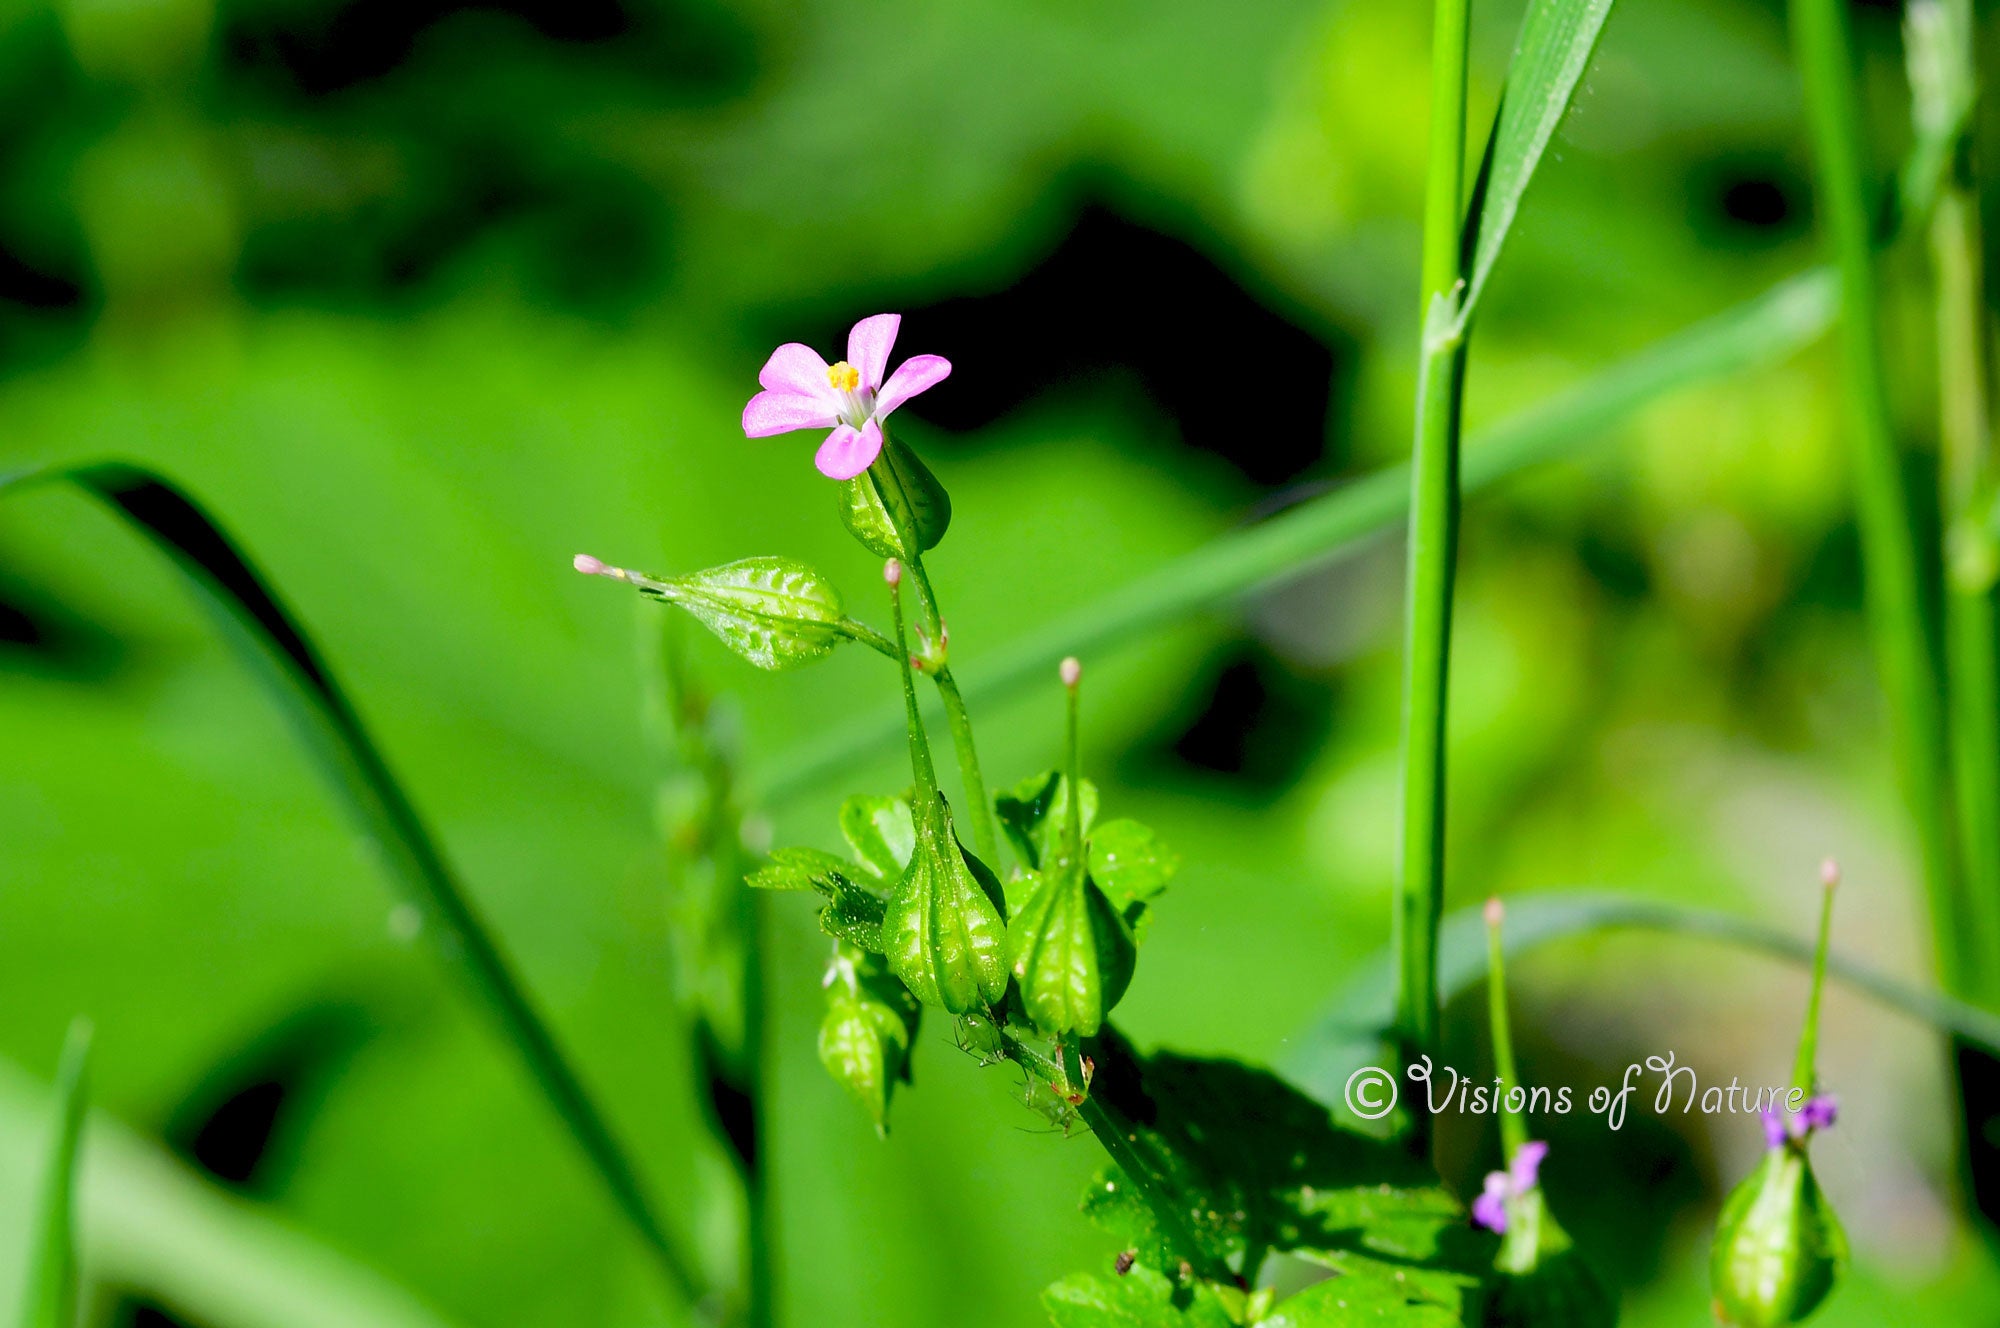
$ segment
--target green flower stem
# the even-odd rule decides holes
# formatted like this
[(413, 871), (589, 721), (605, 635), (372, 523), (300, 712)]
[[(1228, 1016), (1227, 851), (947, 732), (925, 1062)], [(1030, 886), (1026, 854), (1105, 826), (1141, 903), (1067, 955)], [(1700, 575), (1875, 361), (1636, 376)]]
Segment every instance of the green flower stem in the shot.
[[(1496, 1075), (1499, 1081), (1495, 1090), (1502, 1094), (1521, 1084), (1512, 1047), (1506, 984), (1502, 933), (1503, 911), (1498, 899), (1489, 901), (1486, 912), (1489, 972), (1488, 985), (1489, 1020)], [(1504, 1109), (1504, 1104), (1497, 1104), (1503, 1153), (1510, 1162), (1517, 1151), (1529, 1141), (1524, 1114)]]
[[(1984, 304), (1980, 225), (1971, 138), (1967, 121), (1976, 78), (1970, 40), (1974, 29), (1970, 0), (1941, 0), (1929, 14), (1937, 30), (1930, 41), (1912, 40), (1913, 84), (1923, 84), (1943, 101), (1931, 113), (1956, 122), (1928, 235), (1936, 279), (1940, 409), (1941, 501), (1947, 535), (1944, 616), (1947, 699), (1965, 893), (1971, 909), (1966, 951), (1980, 959), (1969, 971), (1983, 975), (1977, 995), (1991, 1004), (2000, 994), (1993, 962), (2000, 957), (2000, 658), (1996, 657), (1992, 535), (1985, 528), (1992, 484), (1991, 415), (1988, 385), (1989, 348)], [(1938, 66), (1922, 72), (1913, 66), (1923, 58)]]
[(1816, 1054), (1819, 1019), (1828, 961), (1832, 907), (1838, 878), (1833, 864), (1829, 863), (1825, 871), (1818, 927), (1807, 1006), (1795, 1062), (1793, 1085), (1810, 1095), (1816, 1088)]
[(1864, 150), (1845, 0), (1791, 0), (1793, 37), (1804, 82), (1817, 166), (1820, 207), (1828, 222), (1841, 280), (1844, 374), (1850, 414), (1851, 456), (1871, 634), (1888, 706), (1891, 734), (1926, 882), (1939, 967), (1947, 989), (1962, 993), (1970, 976), (1972, 927), (1954, 869), (1944, 723), (1939, 677), (1928, 637), (1915, 537), (1888, 409), (1880, 344), (1880, 313), (1864, 179)]
[(925, 814), (935, 817), (938, 793), (935, 771), (914, 685), (901, 597), (900, 578), (890, 583), (893, 628), (905, 705), (910, 760), (919, 795), (915, 804), (920, 825)]
[[(966, 801), (972, 805), (958, 819), (970, 821), (977, 855), (988, 866), (998, 871), (998, 840), (993, 809), (978, 758), (972, 726), (963, 697), (947, 661), (929, 670), (944, 703)], [(935, 646), (943, 641), (943, 623), (923, 559), (910, 500), (894, 467), (878, 461), (867, 473), (897, 533), (897, 542), (908, 554), (904, 562), (914, 584), (926, 636)], [(904, 662), (908, 662), (907, 642), (899, 632), (898, 638)]]
[(76, 1247), (76, 1208), (80, 1156), (88, 1095), (87, 1082), (92, 1029), (89, 1021), (80, 1017), (71, 1022), (56, 1077), (54, 1134), (47, 1152), (40, 1197), (36, 1209), (36, 1225), (19, 1325), (23, 1328), (73, 1328), (77, 1320), (78, 1275)]
[[(1435, 10), (1430, 152), (1423, 251), (1423, 334), (1411, 480), (1403, 698), (1402, 833), (1397, 902), (1393, 923), (1397, 959), (1397, 1034), (1404, 1063), (1435, 1050), (1438, 1030), (1437, 937), (1443, 894), (1444, 743), (1451, 610), (1459, 507), (1459, 409), (1464, 367), (1462, 337), (1441, 335), (1460, 288), (1469, 0), (1437, 0)], [(1411, 1107), (1410, 1140), (1414, 1151), (1428, 1151), (1429, 1124), (1420, 1094)]]

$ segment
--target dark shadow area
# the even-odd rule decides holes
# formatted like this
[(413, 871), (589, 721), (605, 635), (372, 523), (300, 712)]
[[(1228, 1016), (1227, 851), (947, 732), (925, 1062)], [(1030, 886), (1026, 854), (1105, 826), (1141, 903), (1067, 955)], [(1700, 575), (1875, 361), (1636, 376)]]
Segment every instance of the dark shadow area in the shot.
[(304, 1126), (346, 1063), (375, 1030), (375, 1021), (356, 1006), (326, 1005), (305, 1009), (254, 1038), (213, 1067), (170, 1114), (162, 1133), (171, 1148), (213, 1178), (240, 1190), (266, 1197), (278, 1191), (296, 1164)]
[(1687, 187), (1690, 226), (1705, 243), (1716, 248), (1743, 250), (1776, 247), (1804, 236), (1811, 227), (1813, 212), (1810, 183), (1800, 167), (1776, 157), (1755, 156), (1714, 159), (1697, 168)]
[(203, 1328), (193, 1321), (181, 1318), (155, 1302), (135, 1298), (126, 1300), (115, 1306), (105, 1321), (114, 1328)]
[[(1084, 207), (1063, 239), (1028, 271), (988, 293), (965, 295), (903, 310), (923, 349), (934, 349), (965, 368), (954, 374), (950, 390), (928, 394), (909, 409), (939, 427), (960, 433), (985, 428), (1042, 394), (1084, 391), (1120, 377), (1132, 380), (1173, 420), (1186, 444), (1225, 459), (1255, 485), (1278, 487), (1328, 462), (1331, 414), (1341, 411), (1358, 350), (1344, 338), (1333, 345), (1252, 293), (1196, 246), (1094, 203)], [(827, 344), (840, 345), (845, 325), (827, 329)]]
[(101, 682), (113, 674), (127, 657), (117, 637), (39, 591), (0, 572), (0, 672), (69, 679), (82, 682)]
[(1177, 708), (1122, 761), (1121, 776), (1142, 784), (1192, 773), (1226, 778), (1231, 791), (1258, 802), (1274, 800), (1298, 780), (1325, 742), (1333, 726), (1337, 692), (1334, 678), (1300, 671), (1261, 644), (1241, 639), (1219, 648), (1190, 680)]

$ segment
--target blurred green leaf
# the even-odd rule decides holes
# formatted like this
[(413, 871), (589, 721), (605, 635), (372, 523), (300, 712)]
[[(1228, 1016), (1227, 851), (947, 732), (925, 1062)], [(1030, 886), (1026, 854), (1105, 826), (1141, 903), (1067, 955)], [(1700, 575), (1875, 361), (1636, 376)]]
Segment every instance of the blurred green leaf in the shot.
[(73, 1328), (76, 1319), (77, 1271), (75, 1216), (79, 1152), (88, 1093), (87, 1074), (92, 1030), (88, 1021), (80, 1018), (72, 1022), (66, 1039), (57, 1076), (54, 1126), (45, 1155), (41, 1195), (21, 1321), (22, 1328)]
[(625, 571), (621, 576), (644, 593), (664, 600), (687, 611), (739, 656), (761, 669), (780, 670), (821, 659), (853, 634), (843, 614), (840, 597), (832, 583), (814, 569), (796, 561), (761, 555), (675, 578), (658, 578)]
[(305, 747), (422, 913), (439, 952), (495, 1021), (546, 1099), (579, 1144), (613, 1200), (675, 1288), (692, 1302), (700, 1299), (698, 1281), (660, 1223), (622, 1146), (526, 994), (333, 674), (307, 635), (261, 574), (201, 507), (164, 477), (133, 465), (113, 462), (36, 470), (0, 478), (0, 497), (33, 484), (68, 482), (104, 504), (165, 553), (185, 576), (232, 648), (266, 686)]
[(1441, 1293), (1425, 1287), (1421, 1279), (1399, 1279), (1378, 1270), (1372, 1275), (1334, 1277), (1316, 1284), (1279, 1303), (1271, 1315), (1260, 1322), (1266, 1328), (1353, 1328), (1374, 1324), (1404, 1328), (1461, 1328), (1465, 1322), (1451, 1292), (1453, 1304), (1415, 1297)]
[[(919, 554), (936, 546), (947, 532), (952, 516), (950, 498), (939, 480), (912, 450), (890, 435), (877, 464), (890, 468), (890, 481), (899, 482), (911, 508)], [(844, 525), (868, 550), (885, 559), (911, 560), (913, 554), (902, 547), (893, 520), (876, 488), (877, 481), (872, 471), (842, 483), (840, 514)]]
[(1614, 0), (1530, 0), (1517, 40), (1470, 222), (1475, 232), (1466, 291), (1458, 304), (1457, 316), (1461, 321), (1469, 317), (1481, 296), (1535, 172), (1584, 75)]

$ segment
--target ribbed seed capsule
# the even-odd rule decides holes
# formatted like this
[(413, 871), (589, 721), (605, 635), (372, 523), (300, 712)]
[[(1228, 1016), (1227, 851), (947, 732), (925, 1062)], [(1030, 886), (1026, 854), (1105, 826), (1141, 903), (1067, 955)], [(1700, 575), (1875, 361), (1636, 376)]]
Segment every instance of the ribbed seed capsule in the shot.
[(880, 1134), (886, 1134), (888, 1108), (897, 1079), (909, 1081), (909, 1050), (919, 1025), (921, 1008), (909, 992), (886, 971), (879, 958), (851, 945), (839, 943), (827, 983), (828, 1008), (819, 1032), (818, 1051), (824, 1068), (862, 1102)]
[(947, 806), (938, 798), (928, 816), (919, 809), (915, 853), (888, 901), (882, 934), (889, 967), (923, 1003), (957, 1015), (989, 1008), (1003, 997), (1007, 985), (1006, 928), (1000, 906), (1001, 888), (990, 872), (958, 844)]
[(1013, 972), (1029, 1014), (1039, 1028), (1050, 1034), (1096, 1035), (1105, 1016), (1122, 997), (1132, 977), (1136, 956), (1131, 933), (1116, 909), (1079, 862), (1066, 857), (1043, 871), (1008, 930)]
[(1730, 1194), (1721, 1214), (1711, 1256), (1711, 1274), (1718, 1318), (1738, 1328), (1767, 1328), (1798, 1323), (1811, 1314), (1832, 1289), (1846, 1263), (1848, 1247), (1842, 1227), (1817, 1184), (1802, 1140), (1788, 1141), (1767, 1151), (1761, 1164)]

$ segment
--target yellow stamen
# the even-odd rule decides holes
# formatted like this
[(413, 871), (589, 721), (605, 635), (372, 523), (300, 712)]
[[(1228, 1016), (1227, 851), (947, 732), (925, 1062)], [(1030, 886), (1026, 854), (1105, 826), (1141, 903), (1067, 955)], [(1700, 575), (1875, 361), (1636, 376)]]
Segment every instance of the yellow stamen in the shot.
[(846, 361), (839, 361), (828, 368), (827, 375), (830, 385), (838, 391), (852, 392), (858, 389), (860, 382), (860, 375), (858, 369)]

